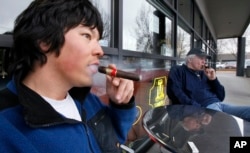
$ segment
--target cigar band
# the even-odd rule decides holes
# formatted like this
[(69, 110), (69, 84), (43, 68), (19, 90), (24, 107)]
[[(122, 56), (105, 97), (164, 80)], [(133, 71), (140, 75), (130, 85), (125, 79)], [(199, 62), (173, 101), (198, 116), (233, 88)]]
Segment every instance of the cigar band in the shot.
[(108, 69), (110, 68), (106, 69), (106, 73), (111, 76), (114, 77), (116, 77), (117, 70), (115, 69)]
[(111, 76), (116, 77), (117, 70), (116, 69), (112, 69)]

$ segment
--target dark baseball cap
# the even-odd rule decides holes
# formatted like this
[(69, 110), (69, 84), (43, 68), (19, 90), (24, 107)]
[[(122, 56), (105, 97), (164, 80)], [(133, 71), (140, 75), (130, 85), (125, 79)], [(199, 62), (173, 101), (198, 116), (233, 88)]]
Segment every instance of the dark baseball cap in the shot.
[(205, 53), (205, 51), (199, 48), (194, 48), (190, 50), (187, 54), (187, 56), (190, 55), (195, 55), (201, 57), (205, 57), (209, 59), (211, 59), (211, 56)]

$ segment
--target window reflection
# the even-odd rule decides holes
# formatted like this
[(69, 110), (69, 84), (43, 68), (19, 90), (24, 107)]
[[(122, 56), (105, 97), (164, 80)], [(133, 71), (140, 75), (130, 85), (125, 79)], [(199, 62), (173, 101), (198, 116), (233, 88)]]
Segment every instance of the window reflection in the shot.
[(205, 24), (203, 24), (203, 29), (202, 36), (205, 41), (207, 38), (207, 28)]
[[(123, 49), (148, 53), (152, 54), (156, 54), (168, 56), (173, 56), (172, 41), (172, 37), (171, 33), (172, 27), (171, 28), (172, 22), (169, 18), (167, 18), (165, 14), (160, 11), (155, 9), (155, 8), (145, 1), (141, 0), (136, 1), (130, 0), (126, 0), (124, 3), (124, 9), (123, 15), (124, 13), (123, 38)], [(133, 7), (131, 9), (131, 3), (133, 3)]]
[(194, 43), (194, 47), (197, 48), (201, 48), (202, 44), (202, 39), (201, 41), (200, 37), (198, 37), (195, 33), (194, 38), (195, 36)]
[(122, 61), (123, 61), (122, 67), (124, 68), (137, 69), (135, 70), (142, 69), (160, 69), (158, 68), (169, 69), (171, 67), (171, 63), (170, 60), (158, 59), (141, 58), (139, 58), (127, 56), (128, 57), (124, 57)]
[(103, 22), (104, 25), (103, 38), (98, 42), (102, 45), (100, 46), (110, 47), (111, 37), (111, 0), (92, 0), (93, 5), (95, 5), (98, 9), (101, 15)]
[(199, 35), (201, 35), (201, 31), (202, 27), (201, 29), (202, 23), (201, 25), (202, 21), (202, 17), (197, 7), (195, 7), (194, 22), (194, 27), (196, 31)]
[(100, 65), (105, 66), (107, 66), (112, 63), (112, 64), (116, 64), (118, 67), (119, 62), (118, 61), (118, 57), (116, 56), (109, 55), (105, 55), (101, 57), (100, 60)]
[(165, 39), (161, 40), (161, 55), (169, 56), (173, 56), (172, 40), (172, 22), (169, 18), (165, 17)]
[(166, 0), (169, 4), (174, 5), (174, 0)]
[(177, 28), (177, 57), (184, 58), (189, 50), (190, 50), (191, 42), (191, 35), (179, 26)]
[[(130, 0), (125, 0), (127, 1), (123, 1), (124, 10), (123, 15), (124, 13), (123, 29), (124, 27), (123, 34), (123, 49), (125, 49), (143, 52), (150, 53), (152, 53), (153, 33), (153, 29), (156, 33), (157, 32), (159, 28), (156, 24), (152, 24), (159, 21), (159, 18), (158, 20), (152, 12), (156, 10), (144, 0), (136, 0), (138, 1)], [(132, 3), (134, 7), (130, 7)]]
[(202, 49), (205, 50), (206, 50), (206, 46), (203, 42), (202, 44)]
[(190, 0), (178, 0), (178, 8), (179, 12), (184, 19), (191, 25), (191, 14), (192, 10), (191, 12), (192, 8), (191, 10), (192, 6), (192, 1)]

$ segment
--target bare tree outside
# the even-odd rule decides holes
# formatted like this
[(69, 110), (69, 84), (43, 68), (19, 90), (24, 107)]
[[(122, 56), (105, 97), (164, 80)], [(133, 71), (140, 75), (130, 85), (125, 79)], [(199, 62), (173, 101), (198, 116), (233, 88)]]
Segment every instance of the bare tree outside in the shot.
[(136, 22), (136, 26), (134, 30), (135, 36), (137, 41), (136, 45), (136, 49), (141, 51), (144, 52), (148, 53), (152, 53), (153, 49), (153, 33), (154, 32), (150, 31), (150, 21), (149, 17), (152, 12), (153, 12), (152, 7), (146, 7), (143, 5), (139, 11), (136, 17), (135, 24)]
[[(162, 16), (160, 17), (158, 13), (160, 12), (153, 12), (155, 11), (153, 7), (151, 6), (142, 5), (140, 10), (138, 12), (135, 19), (135, 26), (134, 30), (132, 34), (136, 39), (136, 49), (137, 51), (141, 51), (147, 53), (158, 53), (162, 55), (165, 55), (160, 51), (157, 50), (161, 50), (160, 46), (164, 46), (170, 50), (172, 49), (171, 44), (172, 39), (171, 28), (169, 28), (169, 25), (171, 25), (171, 21), (167, 21), (170, 20), (165, 18), (165, 26), (168, 26), (168, 28), (165, 28), (164, 35), (160, 33), (155, 32), (153, 28), (155, 28), (153, 24), (156, 22), (155, 19), (159, 19), (161, 23), (163, 20)], [(191, 38), (190, 34), (180, 27), (178, 27), (177, 46), (177, 57), (183, 58), (190, 49)], [(168, 54), (167, 54), (166, 56), (173, 56)]]
[(186, 54), (190, 49), (190, 34), (189, 34), (183, 30), (183, 29), (178, 26), (177, 33), (177, 57), (182, 58), (183, 58), (187, 55)]
[[(221, 57), (219, 56), (222, 54), (229, 54), (233, 56), (236, 61), (237, 57), (237, 50), (238, 52), (237, 48), (238, 44), (237, 38), (233, 38), (229, 39), (219, 39), (217, 42), (218, 58), (219, 61)], [(245, 50), (246, 54), (249, 54), (250, 52), (250, 26), (248, 26), (248, 27), (243, 35), (246, 39), (246, 45), (245, 43), (246, 48)]]
[(103, 22), (104, 28), (102, 36), (102, 42), (104, 39), (104, 41), (109, 43), (104, 46), (110, 46), (111, 34), (111, 18), (109, 13), (105, 11), (105, 9), (101, 5), (99, 1), (100, 0), (92, 0), (93, 4), (99, 11), (101, 15)]
[(181, 56), (182, 58), (185, 53), (186, 52), (184, 43), (183, 43), (185, 39), (184, 38), (184, 33), (182, 32), (178, 32), (177, 37), (177, 57), (181, 58)]
[(236, 61), (237, 57), (237, 45), (238, 43), (237, 38), (233, 38), (229, 39), (221, 39), (217, 41), (217, 44), (218, 54), (222, 54), (224, 53), (231, 54), (235, 59)]

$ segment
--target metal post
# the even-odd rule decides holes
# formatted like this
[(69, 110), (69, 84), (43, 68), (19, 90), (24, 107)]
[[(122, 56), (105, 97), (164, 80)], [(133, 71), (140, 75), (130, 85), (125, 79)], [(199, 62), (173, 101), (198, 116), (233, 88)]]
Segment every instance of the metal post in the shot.
[(238, 46), (237, 50), (238, 48), (237, 55), (237, 63), (236, 76), (244, 76), (244, 72), (245, 58), (245, 45), (246, 41), (245, 37), (238, 37)]

